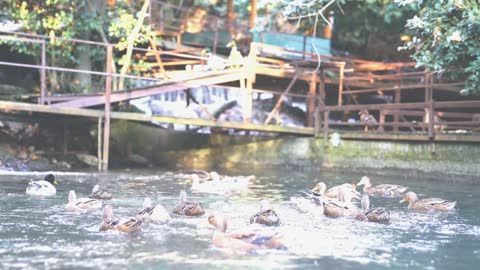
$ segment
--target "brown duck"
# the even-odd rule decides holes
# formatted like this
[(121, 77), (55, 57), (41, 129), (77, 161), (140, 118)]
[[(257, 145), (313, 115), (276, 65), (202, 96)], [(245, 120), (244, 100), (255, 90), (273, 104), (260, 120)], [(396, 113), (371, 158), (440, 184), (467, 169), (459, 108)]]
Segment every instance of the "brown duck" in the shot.
[(419, 199), (416, 193), (410, 191), (406, 193), (400, 203), (407, 201), (409, 204), (407, 209), (422, 211), (449, 211), (454, 209), (456, 205), (456, 201), (450, 201), (438, 198), (431, 198)]
[(259, 228), (247, 228), (241, 231), (234, 233), (228, 233), (226, 232), (228, 225), (227, 220), (223, 217), (213, 215), (208, 217), (208, 222), (216, 228), (212, 238), (213, 245), (219, 248), (228, 248), (247, 252), (260, 249), (275, 249), (286, 248), (282, 242), (282, 236), (280, 233), (270, 230), (266, 230)]
[(267, 200), (262, 200), (260, 203), (260, 212), (254, 215), (250, 218), (250, 223), (256, 223), (265, 225), (270, 226), (275, 226), (280, 224), (280, 219), (277, 214), (273, 209), (270, 204), (271, 203)]
[(387, 224), (391, 223), (390, 222), (390, 212), (388, 209), (384, 208), (375, 208), (369, 209), (370, 202), (369, 197), (367, 194), (362, 197), (361, 204), (363, 212), (364, 213), (361, 213), (357, 214), (356, 218), (357, 220), (373, 222)]
[(173, 213), (178, 215), (195, 216), (204, 215), (205, 211), (201, 204), (189, 201), (187, 201), (187, 196), (185, 191), (181, 191), (178, 205), (173, 209)]
[(126, 233), (141, 232), (141, 227), (139, 226), (143, 223), (141, 221), (135, 218), (115, 219), (113, 216), (113, 208), (109, 205), (105, 205), (103, 211), (102, 222), (99, 227), (99, 231), (116, 230), (120, 232)]

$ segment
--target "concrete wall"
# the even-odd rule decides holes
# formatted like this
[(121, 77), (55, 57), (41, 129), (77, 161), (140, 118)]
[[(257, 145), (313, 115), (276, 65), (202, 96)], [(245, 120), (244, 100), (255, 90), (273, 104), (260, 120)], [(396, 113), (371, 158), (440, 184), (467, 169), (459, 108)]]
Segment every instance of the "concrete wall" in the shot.
[(323, 140), (318, 138), (283, 138), (249, 143), (238, 145), (225, 145), (193, 150), (164, 152), (159, 162), (170, 167), (191, 169), (246, 168), (278, 167), (283, 168), (298, 168), (308, 170), (335, 170), (378, 175), (387, 174), (402, 175), (406, 177), (420, 175), (424, 178), (433, 178), (448, 181), (476, 182), (480, 180), (480, 144), (435, 144), (435, 154), (430, 154), (430, 145), (426, 143), (363, 141), (349, 141), (343, 140), (337, 148), (330, 145), (325, 149), (323, 145)]

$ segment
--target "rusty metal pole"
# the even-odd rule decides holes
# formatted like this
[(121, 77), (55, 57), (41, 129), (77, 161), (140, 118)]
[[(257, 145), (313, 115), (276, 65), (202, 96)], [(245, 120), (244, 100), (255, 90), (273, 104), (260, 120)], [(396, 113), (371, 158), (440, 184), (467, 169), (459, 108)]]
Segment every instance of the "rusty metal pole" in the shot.
[(107, 48), (106, 71), (107, 75), (106, 80), (105, 91), (106, 89), (105, 96), (105, 117), (103, 146), (102, 163), (102, 171), (108, 171), (109, 152), (110, 122), (110, 98), (112, 87), (112, 77), (113, 51), (113, 45), (108, 43)]
[(46, 44), (44, 40), (41, 44), (42, 44), (41, 61), (41, 67), (40, 84), (41, 82), (40, 89), (40, 104), (43, 105), (45, 104), (46, 81), (46, 72), (45, 68), (46, 64)]
[(330, 111), (326, 110), (324, 112), (324, 122), (323, 132), (324, 136), (323, 141), (324, 146), (326, 149), (328, 145), (329, 129), (329, 112)]

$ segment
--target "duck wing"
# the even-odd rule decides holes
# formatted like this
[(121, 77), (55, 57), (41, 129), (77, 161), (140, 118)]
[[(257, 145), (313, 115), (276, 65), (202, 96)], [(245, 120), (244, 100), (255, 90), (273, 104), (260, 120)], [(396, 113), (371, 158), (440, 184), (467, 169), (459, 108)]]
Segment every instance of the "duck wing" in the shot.
[(143, 216), (148, 215), (148, 216), (152, 214), (155, 208), (156, 207), (147, 207), (138, 212), (138, 215)]
[(274, 225), (278, 225), (280, 223), (280, 219), (274, 210), (269, 209), (267, 210), (261, 211), (250, 218), (250, 223), (257, 223), (266, 225), (270, 226)]
[(188, 203), (184, 205), (183, 210), (184, 214), (190, 216), (197, 216), (202, 215), (206, 212), (205, 211), (200, 203)]
[(367, 210), (364, 214), (370, 222), (385, 223), (389, 223), (390, 221), (390, 212), (388, 209), (384, 208), (374, 208)]
[(42, 185), (37, 181), (30, 181), (28, 185), (27, 190), (36, 191), (40, 190), (43, 186), (44, 185)]
[(120, 222), (120, 224), (116, 225), (116, 227), (119, 231), (127, 233), (137, 232), (141, 231), (141, 227), (139, 226), (143, 223), (140, 220), (133, 218), (128, 219), (128, 220)]

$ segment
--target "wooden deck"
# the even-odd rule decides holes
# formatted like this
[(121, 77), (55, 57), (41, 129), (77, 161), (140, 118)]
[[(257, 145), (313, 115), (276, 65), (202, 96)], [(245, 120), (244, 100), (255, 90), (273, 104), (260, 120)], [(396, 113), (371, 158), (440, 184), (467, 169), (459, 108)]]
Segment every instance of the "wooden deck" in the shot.
[[(0, 110), (7, 113), (17, 111), (89, 117), (98, 120), (99, 147), (103, 144), (103, 150), (98, 152), (102, 170), (108, 169), (109, 119), (121, 119), (133, 121), (151, 122), (252, 131), (271, 134), (286, 134), (298, 136), (323, 136), (326, 147), (331, 132), (339, 132), (343, 139), (364, 140), (391, 140), (429, 142), (480, 142), (480, 98), (474, 97), (470, 100), (434, 100), (435, 94), (441, 92), (458, 93), (463, 83), (434, 80), (433, 74), (414, 68), (414, 63), (385, 63), (291, 51), (265, 44), (252, 43), (249, 55), (244, 58), (242, 66), (217, 70), (202, 70), (209, 59), (194, 49), (179, 48), (172, 51), (163, 51), (154, 49), (134, 48), (142, 59), (152, 58), (158, 70), (147, 72), (141, 75), (120, 75), (112, 71), (115, 45), (88, 41), (72, 40), (67, 41), (106, 47), (106, 72), (97, 72), (56, 67), (47, 65), (44, 53), (50, 37), (19, 33), (0, 35), (4, 39), (36, 43), (42, 46), (42, 65), (33, 65), (0, 61), (0, 65), (33, 68), (41, 71), (39, 104), (0, 101)], [(151, 116), (139, 113), (111, 111), (112, 103), (165, 93), (180, 91), (200, 86), (220, 87), (242, 92), (243, 122), (224, 122), (216, 120), (202, 105), (198, 104), (211, 118), (207, 119), (182, 118), (165, 115)], [(105, 87), (97, 94), (56, 93), (48, 88), (46, 73), (47, 70), (88, 74), (105, 77)], [(305, 127), (291, 127), (268, 124), (273, 114), (278, 113), (286, 96), (303, 100), (306, 110)], [(274, 95), (277, 101), (264, 124), (252, 124), (253, 93)], [(271, 91), (258, 88), (256, 82), (258, 74), (270, 78), (289, 79), (291, 84), (285, 89)], [(151, 81), (154, 85), (125, 91), (113, 91), (115, 83), (120, 77)], [(361, 97), (382, 97), (384, 102), (376, 104), (362, 103)], [(308, 84), (307, 94), (296, 91), (294, 85), (298, 80)], [(411, 93), (420, 100), (405, 102), (406, 93)], [(186, 71), (186, 67), (195, 63), (201, 69)], [(304, 60), (299, 61), (288, 59), (293, 55)], [(91, 109), (95, 107), (104, 105), (104, 109)]]

